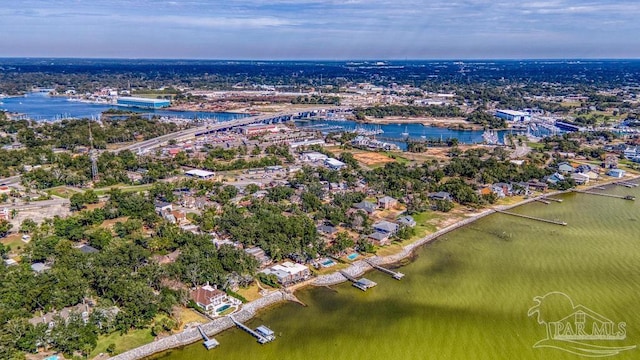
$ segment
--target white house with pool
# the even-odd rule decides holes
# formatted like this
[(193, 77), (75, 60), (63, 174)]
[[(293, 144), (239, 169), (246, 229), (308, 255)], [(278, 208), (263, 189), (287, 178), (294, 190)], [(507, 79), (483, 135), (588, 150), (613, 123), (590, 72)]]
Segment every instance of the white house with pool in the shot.
[(189, 297), (195, 302), (197, 306), (204, 310), (209, 316), (218, 316), (225, 312), (230, 313), (226, 310), (233, 308), (233, 312), (239, 309), (241, 301), (233, 297), (229, 296), (224, 292), (214, 287), (207, 284), (207, 285), (192, 290)]

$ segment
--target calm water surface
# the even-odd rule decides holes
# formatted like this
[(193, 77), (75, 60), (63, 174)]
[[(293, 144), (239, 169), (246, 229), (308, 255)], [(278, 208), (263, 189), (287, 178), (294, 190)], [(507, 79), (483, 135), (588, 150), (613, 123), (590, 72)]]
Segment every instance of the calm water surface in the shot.
[[(571, 194), (563, 196), (564, 202), (547, 205), (535, 203), (513, 210), (524, 214), (566, 221), (570, 226), (563, 227), (499, 214), (490, 216), (445, 236), (418, 251), (416, 260), (401, 268), (406, 277), (399, 282), (377, 272), (366, 274), (379, 286), (365, 293), (345, 283), (332, 289), (310, 288), (296, 293), (308, 307), (287, 303), (266, 310), (247, 324), (253, 327), (265, 324), (276, 332), (278, 338), (272, 343), (260, 345), (246, 333), (234, 328), (216, 336), (221, 345), (216, 349), (207, 352), (200, 342), (159, 356), (162, 360), (249, 359), (316, 359), (320, 360), (359, 359), (375, 360), (400, 359), (577, 359), (582, 357), (551, 348), (533, 348), (534, 344), (545, 337), (545, 328), (526, 313), (534, 304), (533, 298), (554, 291), (564, 292), (572, 298), (575, 305), (581, 304), (616, 322), (627, 322), (627, 335), (624, 341), (604, 341), (599, 345), (610, 346), (640, 345), (640, 203), (582, 194)], [(611, 359), (639, 359), (640, 353), (637, 349), (616, 355)], [(609, 193), (640, 195), (640, 190), (611, 187)]]

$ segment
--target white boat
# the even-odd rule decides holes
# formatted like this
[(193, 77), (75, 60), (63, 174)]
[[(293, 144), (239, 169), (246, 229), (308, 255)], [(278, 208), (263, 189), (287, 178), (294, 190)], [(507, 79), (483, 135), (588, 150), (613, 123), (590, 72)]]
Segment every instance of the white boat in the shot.
[(497, 144), (499, 140), (498, 137), (497, 133), (494, 133), (496, 132), (490, 130), (486, 130), (483, 134), (483, 138), (486, 143), (490, 145), (494, 145)]
[(402, 133), (400, 134), (403, 136), (407, 136), (407, 137), (409, 136), (408, 127), (405, 127), (405, 131)]

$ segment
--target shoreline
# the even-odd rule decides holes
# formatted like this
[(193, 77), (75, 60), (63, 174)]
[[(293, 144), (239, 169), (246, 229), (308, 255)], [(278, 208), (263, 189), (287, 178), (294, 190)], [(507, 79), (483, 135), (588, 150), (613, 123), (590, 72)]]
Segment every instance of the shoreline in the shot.
[[(633, 174), (633, 177), (626, 179), (614, 179), (601, 183), (590, 185), (580, 189), (576, 188), (562, 191), (556, 191), (536, 196), (511, 205), (499, 205), (482, 211), (468, 218), (452, 224), (402, 247), (400, 252), (382, 257), (378, 256), (369, 257), (367, 260), (377, 265), (394, 264), (412, 256), (416, 249), (435, 241), (442, 236), (457, 229), (465, 226), (494, 213), (511, 209), (534, 202), (542, 198), (584, 190), (590, 190), (597, 187), (610, 185), (622, 181), (628, 182), (638, 180), (640, 176)], [(322, 287), (335, 285), (349, 281), (337, 270), (330, 274), (323, 275), (273, 292), (266, 296), (243, 305), (241, 310), (234, 314), (235, 318), (242, 322), (248, 321), (256, 315), (258, 311), (265, 310), (274, 305), (287, 301), (292, 301), (300, 303), (292, 292), (301, 288), (308, 286)], [(181, 332), (108, 358), (116, 360), (137, 360), (144, 359), (159, 353), (192, 344), (203, 339), (195, 326)], [(235, 326), (228, 317), (222, 317), (201, 325), (208, 336), (213, 336)], [(363, 260), (354, 261), (348, 268), (341, 270), (354, 277), (360, 277), (374, 268)]]

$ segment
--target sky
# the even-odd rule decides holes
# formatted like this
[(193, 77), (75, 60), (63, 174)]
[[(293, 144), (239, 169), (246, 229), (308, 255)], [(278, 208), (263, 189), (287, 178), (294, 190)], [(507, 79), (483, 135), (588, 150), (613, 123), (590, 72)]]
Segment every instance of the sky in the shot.
[(540, 1), (468, 0), (172, 0), (3, 0), (0, 9), (0, 57), (92, 57), (115, 58), (226, 59), (312, 59), (333, 60), (356, 59), (451, 59), (602, 58), (640, 58), (640, 0), (552, 0)]

